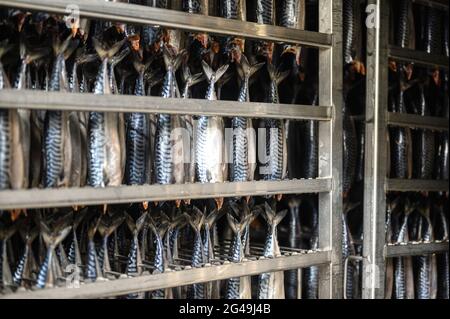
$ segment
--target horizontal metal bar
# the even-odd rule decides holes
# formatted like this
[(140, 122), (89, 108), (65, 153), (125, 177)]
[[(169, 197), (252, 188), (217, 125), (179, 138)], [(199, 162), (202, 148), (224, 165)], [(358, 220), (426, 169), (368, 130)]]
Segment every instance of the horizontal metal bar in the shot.
[(388, 112), (387, 117), (387, 122), (389, 125), (416, 128), (422, 128), (439, 131), (448, 131), (449, 127), (448, 119), (444, 118), (428, 116), (423, 116), (412, 114)]
[(0, 108), (20, 108), (33, 109), (90, 111), (113, 112), (133, 112), (200, 115), (233, 117), (237, 116), (259, 118), (299, 119), (320, 120), (329, 120), (331, 116), (331, 107), (282, 104), (260, 103), (255, 102), (239, 103), (235, 101), (210, 101), (199, 99), (170, 99), (148, 96), (142, 97), (130, 95), (99, 95), (84, 93), (69, 93), (26, 90), (21, 91), (13, 90), (0, 90)]
[(432, 7), (440, 10), (447, 11), (449, 10), (449, 5), (448, 0), (412, 0), (412, 2), (417, 4)]
[(409, 179), (387, 179), (386, 186), (386, 191), (416, 192), (423, 191), (434, 192), (445, 191), (449, 191), (449, 184), (448, 180), (431, 180)]
[(102, 0), (0, 0), (0, 5), (24, 9), (50, 12), (65, 15), (67, 15), (66, 9), (68, 5), (78, 5), (82, 17), (92, 18), (136, 24), (155, 25), (190, 31), (198, 31), (218, 34), (223, 35), (231, 35), (269, 41), (295, 43), (316, 47), (330, 48), (332, 41), (332, 35), (328, 34), (273, 26), (209, 16), (190, 14), (173, 10), (162, 9), (145, 6), (114, 2), (106, 2)]
[(387, 258), (403, 256), (409, 256), (424, 255), (429, 254), (449, 251), (449, 241), (437, 241), (433, 242), (414, 242), (406, 244), (398, 245), (397, 244), (393, 245), (390, 244), (385, 246), (385, 257)]
[(77, 205), (94, 205), (127, 203), (149, 201), (164, 201), (180, 199), (198, 199), (222, 197), (261, 196), (265, 195), (286, 194), (314, 193), (331, 191), (331, 179), (326, 178), (318, 179), (287, 180), (279, 181), (265, 181), (213, 183), (209, 184), (193, 183), (195, 184), (151, 185), (129, 186), (125, 185), (116, 187), (94, 188), (90, 187), (74, 188), (46, 189), (8, 190), (0, 191), (0, 209), (38, 208), (51, 207), (63, 207)]
[(308, 267), (314, 265), (326, 264), (330, 262), (330, 251), (318, 251), (313, 253), (303, 254), (299, 254), (268, 259), (262, 259), (254, 261), (248, 261), (240, 263), (227, 263), (222, 265), (161, 273), (162, 274), (147, 275), (130, 278), (84, 284), (77, 288), (55, 288), (32, 291), (20, 292), (4, 295), (0, 295), (0, 298), (11, 299), (19, 298), (22, 299), (32, 298), (39, 299), (47, 299), (92, 298), (96, 298), (126, 295), (132, 293), (189, 285), (196, 283), (227, 279), (228, 278), (255, 275), (262, 273)]
[(389, 48), (389, 57), (396, 60), (412, 62), (421, 65), (436, 67), (448, 69), (449, 63), (448, 58), (442, 55), (435, 55), (429, 54), (425, 52), (403, 48), (391, 45)]

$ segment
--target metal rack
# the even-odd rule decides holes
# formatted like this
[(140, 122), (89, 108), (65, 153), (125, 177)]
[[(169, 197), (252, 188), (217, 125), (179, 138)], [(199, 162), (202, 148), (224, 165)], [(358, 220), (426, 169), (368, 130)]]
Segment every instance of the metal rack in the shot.
[(217, 101), (164, 99), (155, 97), (111, 96), (96, 96), (89, 94), (72, 94), (47, 92), (6, 90), (0, 92), (0, 108), (59, 109), (86, 111), (96, 110), (108, 112), (145, 112), (152, 113), (239, 116), (256, 118), (311, 119), (319, 121), (319, 178), (310, 180), (259, 181), (240, 183), (167, 185), (122, 186), (99, 189), (90, 188), (9, 190), (0, 192), (0, 209), (50, 207), (71, 205), (170, 200), (186, 198), (199, 198), (253, 195), (258, 196), (285, 193), (319, 193), (319, 250), (310, 252), (300, 251), (285, 253), (278, 258), (266, 259), (257, 257), (239, 264), (234, 264), (224, 261), (194, 269), (187, 267), (159, 274), (88, 283), (78, 289), (58, 288), (30, 291), (20, 291), (0, 298), (71, 298), (104, 297), (248, 275), (253, 275), (269, 271), (295, 269), (315, 265), (319, 265), (319, 298), (338, 298), (342, 297), (341, 244), (341, 215), (342, 203), (340, 181), (342, 170), (342, 155), (341, 146), (342, 134), (341, 111), (342, 89), (342, 67), (341, 56), (342, 34), (341, 25), (342, 1), (319, 0), (319, 32), (303, 31), (207, 16), (191, 15), (186, 13), (121, 3), (106, 3), (102, 0), (9, 0), (0, 0), (1, 6), (50, 12), (65, 15), (66, 5), (78, 5), (82, 17), (138, 24), (151, 24), (191, 31), (202, 31), (222, 35), (234, 35), (252, 39), (299, 44), (319, 49), (319, 107), (257, 103), (240, 103)]
[[(446, 241), (411, 243), (404, 245), (385, 245), (386, 193), (390, 191), (407, 192), (425, 191), (434, 192), (449, 190), (448, 180), (387, 179), (387, 148), (386, 137), (388, 126), (404, 126), (414, 128), (425, 128), (437, 131), (449, 131), (448, 119), (433, 117), (424, 117), (410, 114), (392, 113), (387, 111), (388, 99), (388, 58), (405, 61), (411, 61), (419, 65), (439, 67), (448, 70), (448, 58), (441, 56), (436, 56), (418, 51), (400, 48), (389, 45), (389, 1), (383, 0), (368, 0), (369, 4), (375, 5), (376, 14), (379, 18), (378, 27), (367, 29), (367, 67), (366, 90), (366, 127), (364, 209), (364, 232), (363, 255), (364, 278), (362, 289), (362, 297), (367, 299), (374, 298), (384, 298), (385, 266), (385, 259), (389, 257), (427, 254), (448, 251), (450, 242)], [(422, 4), (435, 6), (437, 8), (448, 10), (448, 4), (441, 1), (414, 1)]]

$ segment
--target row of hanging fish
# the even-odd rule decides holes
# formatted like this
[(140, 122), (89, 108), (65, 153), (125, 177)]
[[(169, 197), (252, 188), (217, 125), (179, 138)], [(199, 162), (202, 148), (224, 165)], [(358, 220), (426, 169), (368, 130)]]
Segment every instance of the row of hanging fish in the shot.
[[(0, 110), (0, 188), (58, 187), (138, 185), (154, 183), (163, 184), (194, 182), (211, 183), (230, 181), (249, 181), (255, 179), (274, 180), (303, 177), (312, 178), (317, 177), (317, 124), (313, 121), (294, 122), (270, 119), (260, 120), (238, 117), (229, 120), (218, 116), (198, 116), (138, 113), (86, 112), (44, 110)], [(169, 98), (204, 98), (208, 100), (226, 99), (241, 102), (295, 103), (317, 104), (317, 85), (306, 59), (316, 66), (313, 54), (296, 46), (228, 37), (217, 37), (201, 33), (186, 33), (154, 26), (140, 26), (81, 19), (80, 23), (69, 28), (60, 16), (2, 9), (4, 20), (0, 27), (5, 38), (0, 45), (0, 89), (27, 89), (75, 93), (153, 95)], [(280, 11), (279, 25), (299, 29), (305, 28), (305, 3), (301, 1), (286, 1)], [(273, 1), (261, 1), (254, 10), (260, 23), (274, 24)], [(237, 13), (242, 11), (240, 1), (225, 2), (222, 12), (223, 17), (233, 19), (245, 19)], [(184, 8), (190, 12), (197, 12), (194, 2), (186, 2)], [(232, 128), (232, 140), (225, 140), (225, 128)], [(256, 135), (256, 129), (265, 129), (265, 133)], [(298, 161), (297, 153), (302, 154), (302, 160)]]
[[(287, 225), (280, 226), (288, 211), (281, 205), (288, 204), (291, 215), (299, 218), (300, 201), (304, 200), (311, 208), (315, 205), (309, 196), (293, 197), (279, 205), (276, 200), (256, 199), (250, 201), (231, 199), (218, 211), (213, 200), (198, 201), (193, 204), (180, 206), (173, 202), (108, 206), (106, 210), (102, 207), (86, 207), (75, 210), (67, 208), (33, 210), (13, 221), (9, 213), (0, 214), (0, 292), (5, 294), (23, 290), (62, 287), (76, 283), (81, 285), (96, 281), (109, 280), (162, 273), (170, 269), (176, 271), (224, 262), (241, 263), (256, 257), (274, 258), (292, 250), (281, 245), (280, 232), (290, 240), (299, 236), (299, 227), (294, 234)], [(267, 299), (301, 298), (301, 278), (290, 278), (290, 272), (261, 273), (252, 280), (250, 276), (172, 288), (130, 294), (118, 298), (152, 298), (157, 299), (183, 298), (202, 299), (209, 298), (246, 299), (252, 298)], [(309, 290), (303, 295), (307, 298), (317, 298), (318, 277), (316, 267), (310, 267), (304, 277)], [(312, 221), (312, 241), (317, 242), (317, 221)], [(290, 292), (294, 286), (299, 289), (298, 294)], [(317, 250), (317, 243), (307, 249)]]
[[(448, 199), (443, 193), (432, 197), (425, 198), (421, 195), (415, 194), (404, 194), (402, 195), (393, 195), (388, 198), (386, 226), (386, 241), (390, 244), (404, 244), (412, 242), (428, 242), (436, 240), (448, 240)], [(405, 256), (386, 259), (386, 286), (385, 297), (396, 299), (449, 299), (449, 258), (448, 251), (437, 254), (414, 256)]]
[[(399, 127), (393, 127), (389, 129), (390, 155), (389, 176), (396, 178), (439, 179), (448, 180), (449, 172), (448, 137), (448, 132), (436, 132), (429, 129), (414, 129)], [(437, 68), (421, 68), (408, 63), (391, 61), (389, 73), (389, 99), (388, 108), (390, 112), (409, 113), (425, 116), (434, 116), (448, 118), (449, 106), (448, 79), (448, 72)], [(392, 15), (397, 17), (392, 42), (398, 47), (421, 50), (431, 54), (449, 56), (448, 37), (448, 13), (443, 14), (438, 9), (430, 7), (416, 6), (409, 1), (399, 1), (393, 6)]]

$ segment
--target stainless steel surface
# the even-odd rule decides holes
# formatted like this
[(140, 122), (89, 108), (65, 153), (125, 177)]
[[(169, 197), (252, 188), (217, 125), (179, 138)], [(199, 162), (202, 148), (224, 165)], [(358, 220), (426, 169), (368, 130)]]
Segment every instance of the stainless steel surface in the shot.
[(154, 185), (130, 186), (125, 185), (116, 187), (94, 188), (90, 187), (76, 188), (45, 189), (11, 190), (0, 191), (0, 209), (36, 208), (49, 207), (60, 207), (76, 205), (95, 205), (108, 203), (112, 204), (132, 202), (155, 201), (162, 201), (180, 199), (192, 199), (209, 198), (220, 196), (226, 197), (243, 196), (256, 196), (280, 194), (327, 192), (331, 190), (331, 179), (269, 181), (262, 181), (227, 183), (203, 184), (198, 183), (192, 184)]
[(449, 127), (448, 119), (438, 117), (426, 116), (422, 116), (411, 114), (399, 113), (387, 112), (387, 124), (395, 126), (401, 126), (415, 128), (423, 128), (430, 129), (436, 131), (448, 131)]
[(106, 3), (102, 0), (0, 0), (0, 5), (31, 10), (44, 11), (65, 15), (67, 5), (78, 5), (81, 17), (93, 18), (137, 24), (157, 25), (189, 31), (199, 31), (223, 35), (232, 35), (269, 41), (293, 43), (316, 47), (330, 47), (332, 40), (332, 35), (308, 31), (296, 30), (273, 26), (235, 20), (229, 20), (216, 17), (190, 14), (173, 10), (168, 10), (144, 6), (135, 5), (124, 3)]
[(434, 242), (412, 242), (405, 245), (386, 245), (385, 250), (385, 254), (386, 258), (404, 256), (413, 256), (425, 254), (430, 254), (434, 253), (445, 252), (449, 250), (449, 241), (436, 241)]
[(286, 104), (256, 103), (237, 103), (233, 101), (210, 101), (198, 99), (170, 99), (148, 96), (143, 97), (127, 95), (101, 95), (77, 93), (63, 93), (59, 92), (0, 90), (0, 108), (48, 109), (88, 111), (117, 112), (137, 112), (154, 113), (223, 116), (227, 117), (238, 116), (257, 118), (307, 119), (318, 120), (329, 120), (331, 116), (331, 107), (309, 106)]
[[(426, 53), (388, 45), (389, 37), (389, 2), (384, 0), (370, 0), (369, 4), (374, 5), (380, 18), (379, 28), (367, 28), (367, 59), (366, 96), (366, 130), (365, 163), (364, 210), (363, 270), (365, 275), (362, 293), (362, 298), (384, 298), (385, 272), (385, 257), (391, 257), (397, 254), (408, 255), (436, 249), (441, 251), (448, 250), (448, 243), (414, 244), (395, 246), (388, 245), (385, 249), (386, 191), (412, 192), (427, 191), (448, 191), (448, 181), (434, 180), (406, 180), (386, 178), (387, 174), (388, 159), (387, 126), (392, 125), (403, 126), (415, 128), (426, 128), (438, 131), (448, 131), (448, 121), (443, 119), (387, 112), (388, 74), (388, 65), (389, 57), (400, 60), (408, 61), (428, 66), (435, 66), (448, 69), (448, 59), (441, 56), (434, 56)], [(429, 6), (430, 1), (414, 1), (424, 3)]]
[(449, 63), (448, 58), (444, 56), (428, 54), (429, 53), (409, 49), (401, 48), (394, 46), (390, 46), (388, 56), (396, 60), (412, 62), (416, 64), (436, 67), (448, 69)]
[(449, 187), (448, 180), (431, 180), (409, 179), (387, 179), (386, 184), (386, 191), (414, 192), (425, 191), (431, 192), (448, 191)]
[(20, 293), (3, 297), (12, 298), (87, 298), (123, 295), (134, 292), (256, 274), (267, 272), (319, 265), (319, 297), (324, 298), (342, 298), (341, 222), (342, 200), (340, 177), (342, 173), (342, 152), (341, 148), (342, 130), (341, 116), (342, 100), (342, 1), (319, 0), (319, 32), (304, 31), (198, 15), (191, 15), (181, 12), (117, 3), (106, 3), (101, 0), (0, 0), (0, 5), (63, 14), (68, 4), (79, 6), (82, 17), (118, 21), (135, 24), (152, 24), (189, 31), (198, 31), (278, 42), (296, 43), (319, 48), (319, 102), (326, 107), (316, 107), (254, 103), (237, 105), (233, 102), (218, 101), (214, 103), (202, 100), (182, 101), (146, 97), (138, 98), (129, 96), (99, 97), (91, 95), (61, 95), (38, 92), (16, 92), (5, 91), (0, 93), (0, 107), (48, 109), (72, 109), (123, 112), (139, 112), (181, 114), (259, 117), (291, 119), (306, 119), (323, 120), (320, 124), (319, 179), (286, 181), (210, 184), (124, 186), (113, 188), (95, 189), (91, 188), (0, 191), (0, 209), (102, 204), (168, 200), (190, 198), (207, 198), (219, 196), (255, 196), (285, 193), (319, 193), (319, 233), (321, 251), (307, 254), (293, 252), (291, 256), (270, 259), (262, 258), (237, 264), (226, 262), (216, 266), (170, 272), (133, 278), (87, 284), (78, 289), (59, 288)]
[(410, 0), (414, 3), (416, 3), (418, 4), (432, 7), (436, 8), (440, 10), (448, 11), (449, 7), (449, 3), (448, 0)]
[(333, 105), (332, 121), (319, 123), (319, 177), (332, 177), (332, 192), (319, 194), (319, 247), (323, 249), (331, 249), (331, 264), (319, 267), (319, 298), (341, 298), (342, 294), (341, 225), (342, 197), (341, 191), (342, 155), (341, 145), (342, 137), (342, 118), (341, 114), (342, 104), (342, 22), (342, 5), (341, 1), (324, 0), (319, 2), (319, 32), (334, 34), (332, 49), (324, 50), (319, 50), (319, 104)]
[(367, 28), (367, 50), (366, 61), (367, 65), (366, 84), (366, 111), (365, 142), (364, 210), (363, 227), (364, 234), (363, 251), (363, 271), (365, 275), (362, 285), (362, 299), (384, 298), (384, 262), (383, 251), (385, 243), (384, 231), (386, 202), (384, 184), (385, 186), (387, 163), (387, 148), (386, 137), (387, 131), (385, 123), (385, 119), (387, 100), (388, 64), (387, 55), (388, 33), (389, 28), (388, 7), (384, 0), (371, 0), (368, 4), (375, 5), (380, 22), (379, 28)]
[(164, 288), (188, 285), (195, 283), (205, 282), (249, 275), (254, 275), (264, 272), (269, 272), (307, 267), (314, 265), (319, 265), (330, 262), (330, 251), (318, 251), (316, 252), (296, 254), (289, 256), (285, 256), (238, 263), (225, 263), (217, 266), (213, 266), (161, 273), (162, 274), (146, 275), (130, 278), (113, 280), (81, 285), (80, 288), (57, 288), (23, 292), (4, 295), (0, 295), (0, 298), (11, 299), (26, 299), (33, 298), (37, 299), (68, 298), (94, 298), (118, 296), (137, 292), (148, 291)]

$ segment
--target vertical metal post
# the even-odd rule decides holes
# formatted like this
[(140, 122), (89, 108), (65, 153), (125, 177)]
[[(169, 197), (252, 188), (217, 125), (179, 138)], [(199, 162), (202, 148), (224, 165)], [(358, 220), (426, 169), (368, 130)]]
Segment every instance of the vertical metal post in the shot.
[(382, 0), (369, 0), (370, 9), (375, 10), (379, 21), (378, 26), (367, 26), (367, 49), (366, 104), (366, 119), (365, 132), (366, 136), (365, 155), (364, 212), (363, 272), (362, 289), (362, 299), (384, 298), (384, 289), (385, 273), (384, 260), (386, 204), (385, 188), (387, 169), (387, 159), (388, 153), (386, 116), (388, 99), (388, 45), (389, 15), (389, 2)]
[(332, 177), (332, 192), (319, 194), (319, 247), (323, 249), (331, 249), (331, 264), (320, 267), (319, 278), (319, 298), (342, 298), (342, 259), (341, 248), (342, 236), (340, 215), (342, 211), (342, 193), (340, 184), (342, 168), (342, 119), (341, 114), (342, 104), (342, 1), (319, 0), (319, 32), (329, 33), (333, 34), (332, 49), (319, 49), (319, 104), (333, 106), (333, 113), (332, 120), (327, 122), (320, 122), (319, 127), (319, 177)]

